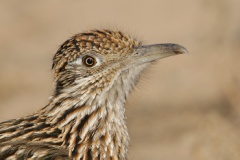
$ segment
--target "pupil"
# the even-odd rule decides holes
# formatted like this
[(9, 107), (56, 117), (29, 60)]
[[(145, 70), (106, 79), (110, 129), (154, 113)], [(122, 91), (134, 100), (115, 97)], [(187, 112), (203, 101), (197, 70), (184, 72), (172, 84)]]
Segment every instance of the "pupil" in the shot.
[(93, 59), (91, 58), (87, 58), (87, 64), (91, 64), (89, 65), (93, 64)]

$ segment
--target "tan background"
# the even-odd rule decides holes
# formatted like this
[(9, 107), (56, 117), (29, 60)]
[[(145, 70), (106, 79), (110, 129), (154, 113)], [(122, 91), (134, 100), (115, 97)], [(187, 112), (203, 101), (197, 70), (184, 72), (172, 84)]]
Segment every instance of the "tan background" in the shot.
[(74, 0), (70, 1), (52, 0), (45, 0), (37, 1), (27, 0), (17, 1), (9, 0), (0, 2), (0, 120), (15, 118), (32, 113), (48, 103), (48, 98), (52, 92), (52, 82), (51, 59), (61, 43), (74, 34), (86, 30), (96, 28), (117, 28), (137, 36), (147, 43), (175, 42), (185, 46), (189, 51), (190, 55), (181, 55), (161, 60), (145, 73), (137, 88), (128, 100), (127, 107), (128, 124), (131, 138), (131, 144), (129, 154), (130, 160), (217, 160), (240, 160), (240, 70), (240, 54), (240, 0), (234, 0), (133, 0), (120, 0), (116, 1), (110, 0)]

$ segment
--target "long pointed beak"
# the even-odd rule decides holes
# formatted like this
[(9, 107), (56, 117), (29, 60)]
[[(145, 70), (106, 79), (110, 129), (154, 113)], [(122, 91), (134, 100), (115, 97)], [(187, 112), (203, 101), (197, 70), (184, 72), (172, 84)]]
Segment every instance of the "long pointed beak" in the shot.
[(140, 63), (145, 63), (150, 62), (163, 58), (175, 55), (181, 54), (188, 53), (187, 49), (184, 47), (177, 44), (165, 43), (167, 44), (163, 44), (145, 45), (140, 47), (136, 49), (136, 54), (135, 56), (139, 64)]

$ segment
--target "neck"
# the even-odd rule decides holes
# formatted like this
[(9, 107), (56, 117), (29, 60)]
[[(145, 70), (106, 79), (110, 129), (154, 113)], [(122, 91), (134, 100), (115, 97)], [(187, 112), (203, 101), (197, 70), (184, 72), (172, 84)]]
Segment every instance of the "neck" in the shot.
[[(76, 157), (76, 159), (80, 159), (82, 157), (88, 157), (94, 155), (98, 156), (103, 157), (104, 160), (107, 156), (111, 157), (118, 156), (119, 159), (124, 159), (126, 152), (123, 148), (127, 148), (128, 144), (128, 135), (126, 126), (124, 120), (124, 114), (119, 114), (117, 109), (123, 106), (119, 106), (105, 103), (107, 104), (100, 106), (96, 107), (85, 105), (79, 105), (75, 104), (70, 106), (65, 112), (61, 112), (57, 114), (53, 114), (53, 116), (49, 118), (53, 125), (56, 125), (62, 132), (63, 145), (69, 149), (69, 153), (72, 157)], [(68, 103), (66, 98), (62, 103)], [(118, 155), (119, 152), (122, 155)]]

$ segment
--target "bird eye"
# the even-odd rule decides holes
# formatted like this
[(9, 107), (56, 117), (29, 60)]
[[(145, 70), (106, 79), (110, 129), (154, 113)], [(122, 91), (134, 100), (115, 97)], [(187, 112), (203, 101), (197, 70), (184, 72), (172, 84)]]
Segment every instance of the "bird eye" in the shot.
[(95, 65), (96, 63), (96, 62), (95, 58), (92, 57), (88, 55), (86, 56), (84, 56), (82, 60), (83, 64), (88, 67), (91, 67)]

